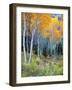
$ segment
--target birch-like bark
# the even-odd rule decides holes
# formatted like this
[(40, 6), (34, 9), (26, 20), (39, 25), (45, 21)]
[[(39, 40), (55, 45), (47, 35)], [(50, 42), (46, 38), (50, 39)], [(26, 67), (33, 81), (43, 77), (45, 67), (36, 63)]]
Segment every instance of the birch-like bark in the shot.
[(24, 16), (24, 25), (23, 36), (23, 45), (24, 57), (24, 62), (25, 64), (27, 60), (26, 59), (26, 55), (25, 44), (25, 38), (26, 26), (26, 22), (25, 13)]
[(54, 54), (54, 59), (55, 57), (55, 45), (54, 34), (54, 26), (53, 24), (52, 33), (52, 48), (54, 51), (53, 56)]
[(52, 30), (51, 34), (52, 32), (51, 41), (51, 55), (53, 55), (52, 53), (53, 47), (54, 42), (53, 44), (54, 41), (54, 26), (53, 26)]
[(37, 41), (38, 47), (37, 52), (39, 58), (40, 53), (39, 46), (39, 21), (37, 17), (36, 25), (38, 34)]
[(38, 58), (39, 56), (39, 31), (38, 34), (38, 40), (37, 38), (38, 46)]
[(31, 61), (32, 52), (33, 44), (33, 40), (35, 32), (35, 28), (32, 32), (32, 36), (30, 49), (29, 61), (30, 64)]
[(29, 57), (28, 53), (29, 49), (28, 42), (28, 30), (27, 32), (27, 40), (26, 38), (27, 42), (27, 45), (26, 43), (27, 47), (27, 61)]

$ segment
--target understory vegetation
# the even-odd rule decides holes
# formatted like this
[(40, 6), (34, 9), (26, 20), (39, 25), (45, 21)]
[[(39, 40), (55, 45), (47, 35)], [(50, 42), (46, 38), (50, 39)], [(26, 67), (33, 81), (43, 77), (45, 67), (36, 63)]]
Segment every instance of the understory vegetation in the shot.
[(29, 64), (30, 63), (24, 64), (23, 60), (24, 62), (23, 53), (22, 55), (22, 70), (21, 75), (22, 77), (26, 77), (30, 76), (28, 77), (33, 76), (48, 76), (59, 75), (63, 75), (63, 60), (62, 56), (59, 57), (54, 59), (54, 56), (52, 61), (52, 58), (50, 58), (46, 57), (48, 58), (42, 57), (42, 58), (35, 56), (37, 55), (32, 55), (32, 62)]

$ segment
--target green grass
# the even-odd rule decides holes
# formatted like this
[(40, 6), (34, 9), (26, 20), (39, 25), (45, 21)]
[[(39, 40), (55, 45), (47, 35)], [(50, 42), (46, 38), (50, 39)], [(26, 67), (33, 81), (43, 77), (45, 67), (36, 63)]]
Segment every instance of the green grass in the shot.
[(59, 75), (63, 75), (63, 60), (61, 56), (59, 59), (60, 60), (53, 60), (52, 58), (48, 58), (50, 59), (44, 57), (44, 58), (41, 59), (35, 55), (32, 55), (32, 60), (30, 64), (26, 63), (28, 64), (24, 64), (24, 57), (22, 53), (22, 59), (21, 72), (21, 76), (23, 77), (36, 76), (48, 76)]

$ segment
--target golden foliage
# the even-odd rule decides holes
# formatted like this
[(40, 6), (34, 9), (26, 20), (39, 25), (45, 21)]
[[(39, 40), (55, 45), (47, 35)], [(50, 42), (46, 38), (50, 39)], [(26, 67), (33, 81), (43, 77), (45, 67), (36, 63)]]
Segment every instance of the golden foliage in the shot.
[[(29, 13), (24, 15), (26, 15), (26, 20), (28, 21), (27, 24), (29, 21), (30, 25), (29, 27), (31, 32), (36, 26), (38, 31), (39, 29), (39, 31), (42, 35), (43, 37), (50, 38), (52, 37), (52, 31), (53, 29), (53, 34), (55, 35), (53, 35), (55, 40), (56, 40), (60, 39), (63, 35), (63, 20), (62, 19), (60, 20), (59, 21), (57, 16), (53, 17), (52, 18), (50, 14), (48, 14), (44, 13), (46, 14), (41, 13), (43, 14), (35, 13)], [(59, 29), (58, 31), (58, 27), (60, 27)]]

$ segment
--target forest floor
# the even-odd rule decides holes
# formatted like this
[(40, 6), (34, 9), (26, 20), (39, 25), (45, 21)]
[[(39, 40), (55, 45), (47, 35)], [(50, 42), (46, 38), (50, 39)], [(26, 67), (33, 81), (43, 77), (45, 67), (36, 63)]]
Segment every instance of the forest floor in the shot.
[(41, 56), (43, 57), (38, 57), (38, 56), (33, 54), (32, 56), (32, 60), (31, 63), (28, 63), (28, 61), (25, 65), (24, 60), (24, 56), (22, 52), (22, 60), (21, 64), (22, 62), (21, 69), (21, 76), (24, 77), (38, 76), (50, 76), (59, 75), (63, 75), (63, 56), (53, 57), (55, 56), (51, 57), (45, 57)]

